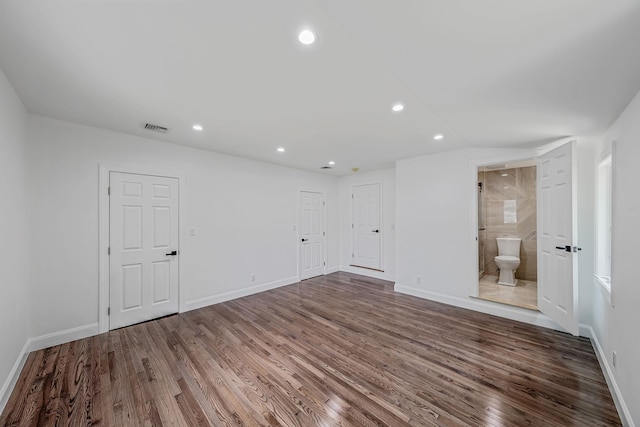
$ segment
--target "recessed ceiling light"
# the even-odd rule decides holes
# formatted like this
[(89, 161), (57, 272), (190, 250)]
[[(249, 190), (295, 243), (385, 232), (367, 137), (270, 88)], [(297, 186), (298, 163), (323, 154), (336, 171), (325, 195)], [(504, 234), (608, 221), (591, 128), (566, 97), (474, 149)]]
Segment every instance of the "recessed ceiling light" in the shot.
[(333, 161), (329, 161), (328, 164), (331, 165), (335, 165), (335, 162)]
[(395, 112), (399, 112), (403, 110), (404, 109), (404, 105), (400, 103), (399, 103), (392, 105), (392, 110)]
[(434, 135), (434, 140), (441, 140), (445, 137), (441, 134), (438, 134)]
[(315, 34), (310, 30), (307, 29), (300, 32), (298, 36), (299, 41), (303, 44), (308, 45), (312, 44), (315, 42), (316, 38)]
[(204, 130), (203, 129), (203, 126), (199, 124), (195, 124), (192, 126), (193, 130), (200, 131)]
[(276, 151), (281, 152), (285, 152), (285, 149), (282, 147), (280, 147), (276, 149), (278, 150)]

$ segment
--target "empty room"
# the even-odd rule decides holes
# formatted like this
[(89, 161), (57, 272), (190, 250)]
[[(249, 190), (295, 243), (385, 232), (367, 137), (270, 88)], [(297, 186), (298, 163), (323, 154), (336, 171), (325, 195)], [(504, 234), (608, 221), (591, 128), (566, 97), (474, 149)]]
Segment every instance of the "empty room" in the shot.
[(640, 260), (640, 120), (640, 5), (639, 1), (411, 0), (235, 0), (0, 0), (0, 400), (0, 426), (312, 426), (640, 426), (640, 287), (635, 266)]

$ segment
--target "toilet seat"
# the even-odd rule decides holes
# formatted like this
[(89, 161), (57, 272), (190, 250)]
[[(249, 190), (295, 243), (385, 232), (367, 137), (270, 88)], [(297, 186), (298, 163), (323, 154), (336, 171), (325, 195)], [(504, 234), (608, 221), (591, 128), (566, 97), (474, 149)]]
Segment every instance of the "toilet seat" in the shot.
[(520, 259), (520, 258), (515, 256), (499, 255), (500, 256), (496, 256), (495, 259), (497, 261), (519, 261)]

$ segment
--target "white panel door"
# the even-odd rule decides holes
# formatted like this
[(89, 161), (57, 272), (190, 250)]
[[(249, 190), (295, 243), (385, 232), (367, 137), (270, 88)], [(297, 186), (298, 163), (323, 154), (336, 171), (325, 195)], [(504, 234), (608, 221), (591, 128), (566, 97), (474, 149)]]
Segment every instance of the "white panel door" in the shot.
[(306, 192), (301, 192), (300, 233), (300, 276), (301, 280), (306, 279), (324, 274), (325, 270), (324, 248), (325, 242), (324, 218), (325, 212), (325, 204), (324, 195), (320, 193)]
[(178, 312), (178, 180), (174, 178), (110, 172), (110, 313), (109, 322), (110, 330)]
[(538, 309), (574, 335), (578, 335), (578, 309), (577, 264), (574, 259), (576, 249), (573, 242), (576, 237), (575, 181), (574, 176), (573, 143), (568, 143), (543, 155), (538, 160), (537, 170), (538, 176), (539, 211), (538, 220), (538, 305)]
[(353, 186), (352, 199), (353, 204), (352, 213), (353, 244), (352, 265), (372, 269), (381, 270), (381, 235), (380, 212), (380, 183), (355, 186)]

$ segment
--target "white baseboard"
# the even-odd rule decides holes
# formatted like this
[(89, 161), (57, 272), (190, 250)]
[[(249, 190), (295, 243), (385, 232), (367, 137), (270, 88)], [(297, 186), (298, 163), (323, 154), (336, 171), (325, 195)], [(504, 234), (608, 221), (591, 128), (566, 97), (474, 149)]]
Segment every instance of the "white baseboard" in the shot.
[(489, 301), (476, 299), (471, 297), (465, 298), (448, 295), (403, 285), (396, 283), (394, 287), (394, 291), (442, 303), (510, 319), (565, 332), (565, 330), (547, 316), (539, 312), (531, 310), (506, 305)]
[(593, 347), (599, 362), (602, 371), (621, 419), (623, 426), (635, 427), (635, 425), (630, 412), (623, 398), (614, 376), (603, 349), (599, 342), (598, 338), (593, 329), (590, 325), (580, 324), (580, 335), (586, 337), (590, 338)]
[(328, 267), (325, 274), (330, 274), (335, 273), (341, 270), (339, 266), (334, 266), (332, 267)]
[(346, 266), (340, 266), (340, 271), (356, 274), (373, 278), (385, 280), (389, 281), (393, 281), (396, 279), (391, 275), (387, 274), (384, 272), (363, 268), (348, 265)]
[(219, 294), (186, 302), (183, 306), (181, 312), (185, 312), (193, 310), (215, 304), (228, 301), (258, 293), (284, 286), (299, 282), (297, 276), (261, 284), (250, 287), (232, 291)]
[(85, 338), (99, 334), (99, 327), (97, 323), (87, 325), (48, 334), (32, 338), (28, 341), (30, 342), (29, 351), (35, 351), (53, 346), (62, 344), (76, 340)]
[(8, 377), (0, 390), (0, 413), (3, 411), (15, 386), (26, 361), (29, 352), (30, 340), (27, 340), (17, 358), (10, 372)]

